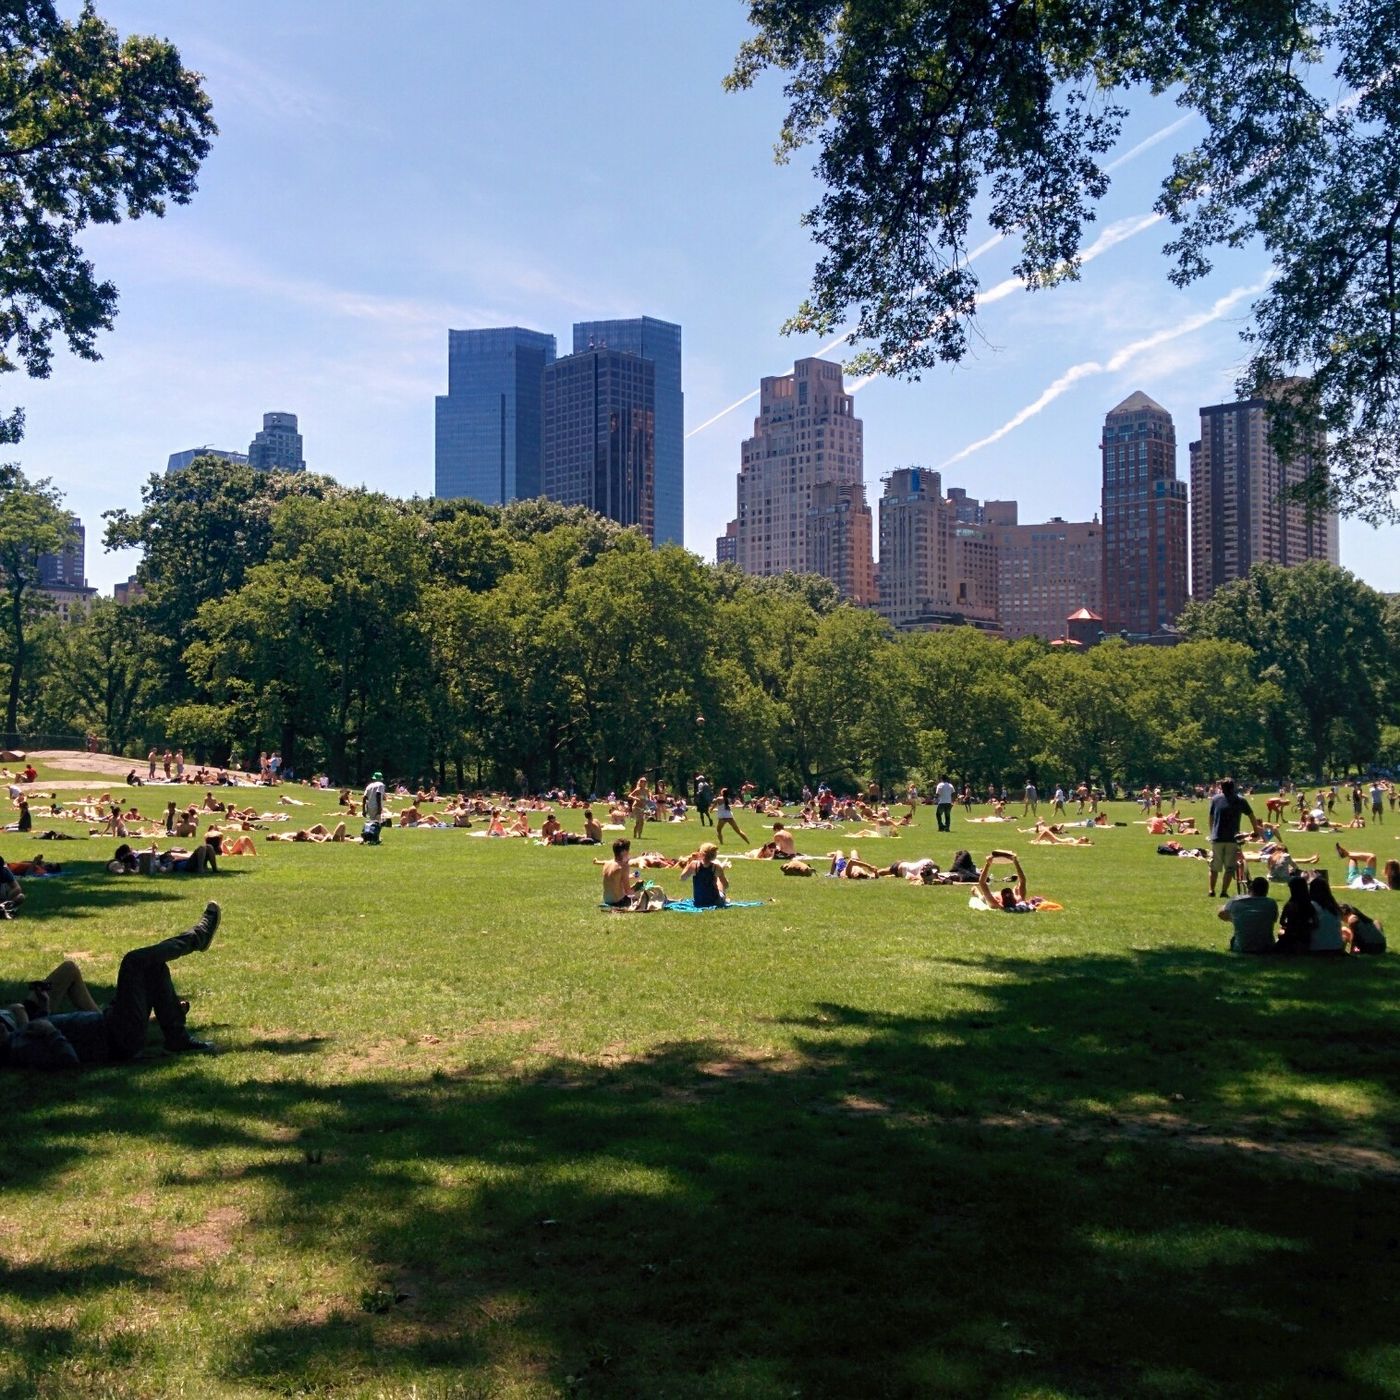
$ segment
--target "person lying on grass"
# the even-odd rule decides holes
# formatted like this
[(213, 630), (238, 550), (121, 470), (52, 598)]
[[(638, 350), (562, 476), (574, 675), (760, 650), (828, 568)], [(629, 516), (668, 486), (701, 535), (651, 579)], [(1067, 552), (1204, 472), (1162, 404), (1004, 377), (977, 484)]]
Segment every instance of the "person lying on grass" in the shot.
[(319, 823), (307, 828), (288, 833), (274, 833), (265, 835), (264, 840), (270, 842), (299, 843), (338, 843), (356, 840), (346, 836), (346, 825), (342, 820), (332, 831)]
[[(208, 950), (220, 921), (220, 904), (211, 901), (194, 927), (158, 943), (129, 951), (120, 962), (114, 996), (105, 1008), (98, 1006), (75, 963), (65, 960), (45, 980), (30, 984), (30, 998), (0, 1009), (0, 1062), (17, 1068), (60, 1069), (86, 1064), (129, 1061), (144, 1050), (149, 1020), (154, 1013), (169, 1053), (213, 1053), (214, 1045), (191, 1036), (186, 1026), (188, 1003), (178, 999), (167, 964), (192, 952)], [(54, 1010), (67, 999), (75, 1009), (67, 1012)]]
[(1299, 873), (1299, 867), (1305, 865), (1316, 865), (1321, 857), (1317, 854), (1307, 857), (1293, 856), (1281, 842), (1264, 848), (1259, 855), (1266, 863), (1269, 881), (1276, 883), (1286, 883)]
[(853, 880), (875, 879), (888, 872), (859, 857), (857, 849), (853, 848), (848, 857), (840, 848), (828, 854), (830, 861), (828, 875), (832, 877)]
[(8, 867), (15, 876), (41, 876), (62, 874), (63, 865), (48, 862), (41, 854), (35, 856), (32, 860), (12, 862)]
[(1339, 857), (1348, 862), (1347, 877), (1348, 883), (1359, 878), (1364, 878), (1374, 882), (1376, 878), (1378, 861), (1375, 853), (1357, 850), (1348, 850), (1339, 841), (1335, 847)]
[(252, 835), (227, 833), (217, 826), (212, 826), (206, 831), (205, 844), (212, 848), (218, 857), (251, 855), (256, 857), (257, 851), (255, 842)]
[[(669, 857), (658, 851), (645, 852), (638, 855), (629, 852), (629, 867), (634, 870), (647, 869), (673, 869), (682, 864), (681, 860)], [(613, 862), (596, 858), (592, 863), (605, 868)], [(618, 843), (614, 842), (614, 850)]]
[[(1039, 897), (1030, 897), (1025, 873), (1016, 853), (1008, 850), (993, 850), (984, 861), (979, 873), (977, 884), (977, 892), (987, 909), (1019, 914), (1036, 912), (1046, 901)], [(989, 881), (993, 865), (999, 861), (1009, 862), (1014, 868), (1014, 881), (995, 894), (991, 890)]]
[(1087, 836), (1072, 837), (1061, 835), (1056, 827), (1044, 822), (1037, 822), (1031, 844), (1040, 844), (1081, 846), (1091, 846), (1094, 842)]

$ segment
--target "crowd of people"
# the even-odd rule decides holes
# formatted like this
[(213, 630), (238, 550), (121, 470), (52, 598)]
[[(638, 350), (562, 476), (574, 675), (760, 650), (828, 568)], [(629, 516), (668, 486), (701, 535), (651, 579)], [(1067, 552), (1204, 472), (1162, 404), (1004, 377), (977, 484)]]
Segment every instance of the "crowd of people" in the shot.
[[(957, 805), (969, 822), (1015, 822), (1005, 789), (990, 788), (982, 800), (943, 777), (926, 796), (910, 784), (899, 815), (878, 788), (840, 795), (825, 783), (788, 801), (747, 784), (716, 787), (700, 772), (686, 795), (644, 776), (624, 791), (586, 800), (568, 789), (512, 801), (501, 794), (440, 795), (434, 785), (387, 784), (377, 771), (361, 792), (340, 788), (330, 825), (300, 815), (324, 784), (303, 785), (304, 797), (284, 791), (271, 811), (222, 798), (210, 769), (187, 773), (182, 751), (148, 755), (148, 780), (208, 784), (201, 803), (169, 800), (158, 817), (105, 793), (67, 800), (54, 793), (43, 816), (88, 824), (87, 836), (123, 837), (104, 869), (112, 875), (217, 874), (220, 858), (257, 855), (257, 841), (313, 845), (378, 844), (389, 829), (464, 829), (481, 838), (521, 838), (549, 848), (603, 844), (612, 831), (611, 858), (601, 859), (602, 907), (613, 912), (708, 911), (730, 907), (733, 860), (773, 861), (786, 875), (968, 887), (971, 910), (1022, 915), (1060, 909), (1056, 901), (1032, 892), (1018, 853), (996, 847), (978, 864), (968, 850), (958, 850), (945, 870), (932, 855), (866, 860), (853, 845), (804, 854), (808, 833), (842, 832), (855, 839), (897, 839), (911, 827), (919, 804), (934, 806), (937, 833), (950, 834)], [(1387, 947), (1381, 922), (1335, 895), (1320, 853), (1291, 853), (1283, 830), (1290, 811), (1299, 814), (1291, 832), (1380, 824), (1397, 803), (1396, 787), (1383, 780), (1268, 795), (1260, 818), (1246, 793), (1226, 778), (1213, 785), (1172, 792), (1145, 786), (1135, 796), (1147, 836), (1175, 838), (1158, 850), (1208, 860), (1207, 894), (1224, 900), (1218, 917), (1231, 925), (1230, 948), (1243, 954), (1375, 955)], [(167, 963), (209, 943), (220, 916), (213, 902), (195, 928), (124, 957), (113, 1002), (99, 1009), (75, 964), (67, 961), (0, 1014), (0, 1059), (19, 1065), (58, 1065), (130, 1058), (144, 1042), (146, 1023), (154, 1016), (171, 1050), (207, 1049), (184, 1030), (184, 1003), (173, 996)], [(1108, 794), (1091, 784), (1056, 785), (1047, 802), (1030, 779), (1019, 794), (1025, 833), (1035, 846), (1090, 847), (1096, 833), (1128, 825), (1100, 809)], [(1336, 856), (1345, 863), (1347, 896), (1400, 890), (1400, 861), (1335, 841)], [(64, 867), (40, 857), (0, 864), (0, 919), (16, 918), (25, 904), (22, 878), (60, 876)], [(692, 817), (713, 836), (679, 859), (655, 850), (632, 853), (650, 823), (687, 824)], [(17, 817), (10, 830), (39, 839), (82, 839), (81, 833), (33, 832), (35, 772), (31, 764), (10, 782)], [(1206, 847), (1185, 847), (1176, 838), (1197, 836), (1197, 817), (1180, 810), (1192, 801), (1206, 801)], [(262, 777), (271, 787), (288, 777), (274, 755), (263, 755)], [(672, 899), (653, 878), (664, 873), (683, 882), (687, 896)], [(751, 848), (722, 856), (726, 831)], [(762, 825), (757, 846), (743, 828)], [(980, 818), (969, 815), (981, 801), (989, 810)], [(363, 823), (358, 834), (347, 829), (352, 816)], [(567, 828), (559, 813), (579, 814)]]

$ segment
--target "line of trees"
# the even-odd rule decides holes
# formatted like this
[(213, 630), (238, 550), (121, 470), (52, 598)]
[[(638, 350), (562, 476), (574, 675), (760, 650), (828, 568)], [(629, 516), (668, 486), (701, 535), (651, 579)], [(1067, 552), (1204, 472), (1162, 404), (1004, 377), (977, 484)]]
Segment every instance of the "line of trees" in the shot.
[(978, 784), (1041, 780), (1187, 781), (1225, 770), (1259, 775), (1366, 766), (1387, 748), (1400, 759), (1399, 606), (1331, 566), (1262, 570), (1182, 619), (1191, 640), (1174, 648), (1131, 648), (1113, 639), (1083, 654), (1034, 639), (1007, 643), (968, 629), (897, 635), (875, 614), (843, 604), (826, 581), (811, 577), (753, 578), (644, 539), (588, 512), (537, 500), (495, 509), (466, 501), (400, 500), (308, 474), (268, 474), (206, 457), (176, 475), (150, 478), (139, 510), (109, 515), (107, 545), (141, 548), (142, 599), (126, 607), (102, 600), (79, 622), (31, 625), (18, 692), (23, 724), (32, 730), (94, 731), (131, 754), (168, 741), (215, 763), (276, 748), (295, 769), (355, 782), (375, 767), (451, 785), (615, 787), (646, 770), (680, 784), (700, 765), (724, 781), (925, 784), (943, 773)]

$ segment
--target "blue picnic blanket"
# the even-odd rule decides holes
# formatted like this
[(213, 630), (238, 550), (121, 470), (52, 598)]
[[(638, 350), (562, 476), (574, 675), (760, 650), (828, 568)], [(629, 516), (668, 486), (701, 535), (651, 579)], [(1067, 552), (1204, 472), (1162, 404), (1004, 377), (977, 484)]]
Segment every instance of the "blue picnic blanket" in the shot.
[(759, 907), (764, 901), (737, 901), (731, 900), (720, 906), (696, 906), (691, 899), (671, 900), (664, 907), (663, 912), (672, 912), (686, 914), (704, 914), (718, 910)]

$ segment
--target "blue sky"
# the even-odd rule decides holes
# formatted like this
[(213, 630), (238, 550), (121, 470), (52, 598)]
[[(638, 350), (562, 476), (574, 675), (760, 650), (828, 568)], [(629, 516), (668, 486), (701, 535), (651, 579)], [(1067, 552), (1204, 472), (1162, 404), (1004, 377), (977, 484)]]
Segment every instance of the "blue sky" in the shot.
[[(747, 28), (739, 0), (671, 5), (647, 0), (517, 0), (504, 4), (209, 0), (197, 6), (101, 0), (99, 11), (122, 31), (164, 34), (205, 77), (221, 129), (193, 204), (153, 220), (90, 232), (85, 245), (99, 272), (121, 288), (120, 316), (95, 365), (60, 356), (47, 382), (8, 376), (0, 402), (25, 404), (29, 431), (14, 455), (31, 475), (51, 476), (89, 527), (88, 579), (106, 590), (133, 569), (136, 556), (101, 551), (101, 511), (138, 503), (141, 483), (176, 450), (203, 444), (244, 449), (267, 409), (299, 413), (310, 467), (398, 495), (432, 492), (433, 396), (446, 390), (447, 328), (515, 323), (555, 333), (566, 350), (574, 319), (651, 314), (683, 324), (687, 428), (687, 545), (707, 557), (734, 508), (740, 442), (752, 429), (752, 403), (696, 429), (820, 343), (781, 337), (777, 329), (806, 292), (814, 252), (798, 219), (819, 193), (805, 161), (776, 167), (771, 152), (784, 109), (779, 81), (730, 96), (720, 86)], [(910, 464), (944, 468), (944, 481), (982, 497), (1019, 499), (1022, 519), (1087, 519), (1099, 506), (1098, 436), (1105, 411), (1140, 387), (1174, 413), (1182, 477), (1201, 405), (1230, 400), (1250, 294), (1268, 269), (1257, 249), (1224, 255), (1212, 277), (1182, 292), (1165, 281), (1166, 225), (1146, 220), (1171, 152), (1197, 129), (1167, 102), (1140, 102), (1126, 128), (1112, 191), (1087, 242), (1099, 246), (1078, 283), (1036, 294), (1005, 288), (984, 308), (973, 358), (913, 383), (876, 380), (858, 389), (872, 501), (885, 472)], [(1376, 586), (1400, 590), (1400, 529), (1342, 524), (1342, 563)], [(978, 260), (987, 291), (1006, 280), (1015, 249), (1002, 243)]]

